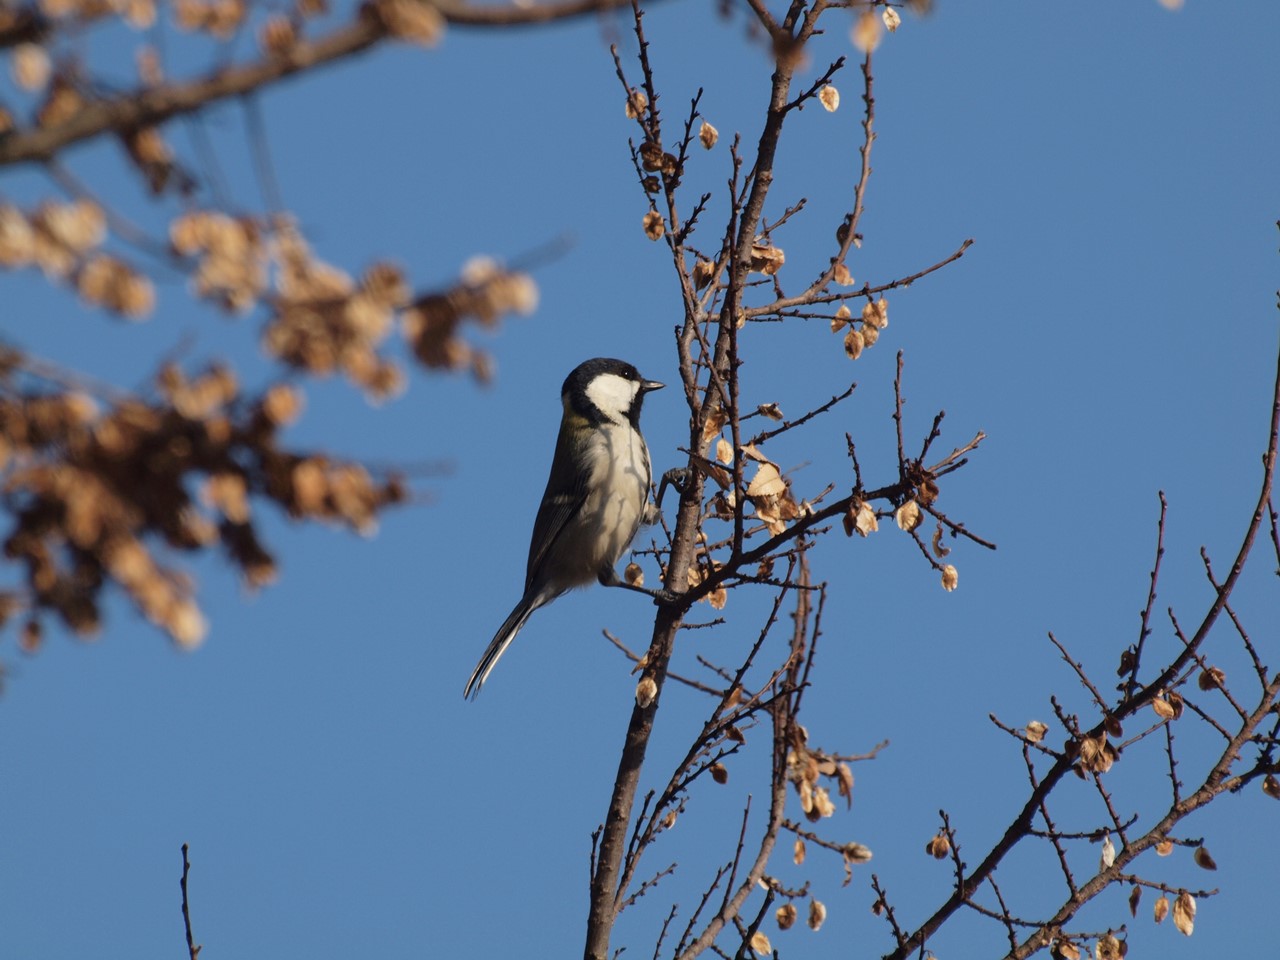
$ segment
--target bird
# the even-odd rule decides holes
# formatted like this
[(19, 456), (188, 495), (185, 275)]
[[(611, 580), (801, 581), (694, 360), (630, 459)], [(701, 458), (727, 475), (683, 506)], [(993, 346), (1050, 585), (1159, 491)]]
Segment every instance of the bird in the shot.
[(534, 611), (573, 589), (597, 581), (606, 586), (621, 586), (658, 597), (663, 593), (627, 583), (618, 576), (615, 567), (641, 525), (656, 522), (659, 508), (649, 502), (651, 471), (649, 452), (638, 425), (645, 395), (664, 387), (663, 383), (645, 379), (632, 364), (616, 359), (599, 357), (580, 363), (565, 379), (561, 392), (563, 412), (547, 485), (534, 522), (523, 595), (490, 642), (466, 684), (463, 696), (473, 700), (512, 641)]

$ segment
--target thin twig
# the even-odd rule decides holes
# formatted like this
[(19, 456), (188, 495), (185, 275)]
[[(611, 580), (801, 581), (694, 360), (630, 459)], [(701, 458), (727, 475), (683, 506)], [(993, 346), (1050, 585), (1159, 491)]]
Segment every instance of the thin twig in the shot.
[(188, 887), (188, 878), (190, 867), (188, 856), (189, 849), (188, 844), (184, 843), (181, 848), (183, 859), (183, 866), (180, 884), (182, 899), (181, 905), (186, 939), (189, 955), (189, 960), (197, 960), (201, 949), (200, 945), (195, 944), (192, 928), (189, 906)]
[[(676, 673), (668, 671), (669, 678), (699, 691), (719, 697), (724, 695), (725, 691), (704, 684)], [(607, 629), (602, 631), (603, 635), (633, 663), (639, 664), (642, 658), (631, 650)], [(699, 626), (686, 624), (687, 627)]]

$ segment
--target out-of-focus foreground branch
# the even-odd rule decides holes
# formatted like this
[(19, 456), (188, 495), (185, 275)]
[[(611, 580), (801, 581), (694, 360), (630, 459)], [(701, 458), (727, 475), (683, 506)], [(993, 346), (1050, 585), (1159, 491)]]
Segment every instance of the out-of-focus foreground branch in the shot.
[[(340, 374), (377, 402), (403, 391), (408, 378), (390, 334), (402, 332), (413, 362), (428, 371), (468, 371), (482, 381), (489, 376), (489, 357), (466, 336), (470, 326), (494, 327), (504, 314), (533, 312), (538, 294), (532, 278), (489, 257), (472, 258), (453, 281), (418, 289), (390, 259), (369, 263), (357, 276), (318, 257), (280, 201), (263, 128), (249, 96), (279, 80), (326, 66), (391, 38), (436, 44), (448, 25), (493, 28), (543, 23), (610, 9), (615, 0), (577, 0), (516, 7), (380, 0), (330, 15), (319, 0), (300, 0), (285, 12), (252, 7), (242, 0), (183, 0), (159, 11), (150, 0), (118, 5), (84, 0), (49, 0), (0, 10), (0, 43), (20, 99), (0, 105), (0, 168), (35, 161), (58, 195), (23, 204), (0, 194), (0, 270), (34, 269), (87, 305), (135, 322), (160, 311), (151, 273), (186, 275), (193, 298), (233, 318), (255, 314), (262, 320), (261, 345), (279, 367), (266, 382), (246, 387), (228, 362), (189, 360), (190, 344), (159, 363), (152, 388), (140, 392), (97, 381), (13, 342), (0, 345), (0, 501), (11, 523), (2, 542), (16, 580), (0, 584), (0, 621), (22, 617), (21, 644), (30, 651), (39, 644), (47, 613), (78, 635), (98, 630), (103, 588), (118, 585), (144, 615), (184, 646), (200, 641), (206, 628), (191, 579), (169, 556), (219, 546), (251, 587), (272, 581), (276, 564), (256, 532), (254, 502), (273, 503), (295, 518), (335, 520), (359, 530), (371, 528), (378, 510), (410, 496), (405, 482), (324, 451), (288, 451), (279, 433), (302, 412), (306, 379)], [(203, 133), (203, 111), (230, 97), (243, 104), (258, 183), (270, 207), (260, 213), (226, 191), (214, 145)], [(154, 236), (97, 184), (98, 168), (74, 172), (70, 147), (117, 138), (143, 185), (170, 219), (164, 232)], [(136, 53), (138, 85), (124, 92), (97, 77), (117, 69), (112, 48), (87, 48), (77, 40), (88, 30), (142, 31)], [(167, 141), (165, 121), (185, 113), (195, 134), (187, 157)], [(238, 60), (236, 38), (256, 30), (258, 50)], [(155, 43), (159, 31), (175, 32), (171, 45)]]
[[(263, 27), (263, 57), (249, 62), (220, 66), (202, 78), (159, 83), (108, 97), (97, 98), (86, 94), (86, 88), (71, 81), (52, 88), (46, 108), (57, 101), (57, 109), (43, 111), (35, 127), (12, 126), (0, 140), (0, 165), (47, 161), (69, 146), (112, 132), (122, 134), (158, 125), (179, 114), (197, 111), (219, 101), (252, 93), (281, 80), (359, 54), (388, 39), (401, 39), (430, 45), (438, 42), (447, 25), (494, 28), (543, 24), (598, 13), (623, 5), (622, 0), (582, 0), (524, 5), (479, 7), (449, 0), (374, 0), (359, 6), (352, 21), (311, 40), (304, 37), (286, 20), (273, 21), (281, 27)], [(0, 27), (0, 47), (38, 43), (56, 34), (60, 24), (31, 7), (5, 12)], [(210, 20), (209, 27), (217, 32), (229, 30), (247, 15), (245, 5), (233, 5), (233, 11), (224, 15), (228, 22)], [(69, 4), (69, 12), (77, 14), (76, 4)]]

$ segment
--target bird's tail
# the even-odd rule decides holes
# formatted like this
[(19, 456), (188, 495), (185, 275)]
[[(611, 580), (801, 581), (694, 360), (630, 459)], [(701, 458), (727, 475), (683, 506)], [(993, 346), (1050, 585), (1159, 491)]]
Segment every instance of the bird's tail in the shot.
[(467, 699), (474, 699), (498, 661), (532, 613), (545, 602), (541, 597), (525, 595), (519, 602), (501, 626), (487, 647), (466, 684), (464, 695)]

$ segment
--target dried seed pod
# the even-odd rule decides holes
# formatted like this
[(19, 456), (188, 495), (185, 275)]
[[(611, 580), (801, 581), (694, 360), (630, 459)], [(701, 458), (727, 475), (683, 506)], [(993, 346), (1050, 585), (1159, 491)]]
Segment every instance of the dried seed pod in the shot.
[(658, 691), (657, 685), (653, 678), (649, 676), (644, 676), (637, 685), (635, 697), (637, 705), (642, 709), (648, 708), (653, 703), (656, 698)]
[(846, 354), (850, 360), (858, 360), (866, 346), (866, 342), (862, 332), (856, 329), (850, 329), (846, 334), (843, 343)]
[(662, 169), (664, 152), (659, 144), (651, 141), (645, 141), (639, 148), (642, 168), (649, 172), (657, 172)]
[(628, 119), (636, 119), (644, 115), (648, 108), (648, 98), (644, 91), (636, 89), (630, 91), (625, 107), (625, 114)]
[(815, 932), (819, 930), (825, 921), (827, 913), (825, 906), (820, 900), (812, 899), (810, 905), (807, 922), (809, 928)]
[(873, 855), (872, 851), (863, 844), (855, 842), (850, 842), (843, 847), (841, 852), (846, 864), (863, 864), (868, 862), (872, 859)]
[(1262, 780), (1262, 790), (1268, 796), (1274, 799), (1280, 799), (1280, 782), (1273, 774), (1269, 774)]
[(941, 582), (944, 590), (950, 592), (955, 590), (958, 585), (958, 570), (954, 565), (949, 564), (942, 566)]
[(754, 272), (758, 272), (770, 276), (774, 276), (785, 262), (785, 254), (783, 250), (764, 240), (759, 240), (752, 246), (750, 269)]
[(1114, 864), (1116, 853), (1116, 849), (1113, 841), (1109, 833), (1104, 837), (1101, 853), (1099, 867), (1100, 871), (1104, 871), (1110, 868)]
[(1191, 936), (1193, 932), (1197, 906), (1194, 898), (1190, 893), (1183, 891), (1178, 896), (1173, 905), (1173, 920), (1176, 929), (1187, 936)]
[(1112, 934), (1106, 934), (1098, 939), (1095, 954), (1096, 960), (1122, 960), (1127, 952), (1127, 943), (1119, 939)]
[(918, 504), (915, 500), (908, 500), (895, 511), (895, 521), (899, 528), (907, 532), (915, 530), (923, 520), (923, 516)]
[(52, 65), (48, 54), (43, 46), (33, 43), (22, 43), (14, 47), (11, 56), (11, 72), (15, 83), (24, 90), (31, 91), (43, 89), (48, 82), (52, 71)]
[(850, 309), (847, 304), (842, 303), (832, 318), (830, 323), (831, 331), (834, 333), (838, 332), (848, 325), (852, 314)]
[(1200, 689), (1204, 691), (1223, 688), (1225, 683), (1225, 673), (1220, 669), (1212, 666), (1199, 673), (1197, 680), (1197, 684)]
[(864, 54), (872, 53), (878, 47), (881, 40), (882, 22), (870, 6), (858, 16), (852, 29), (851, 39), (855, 47)]

